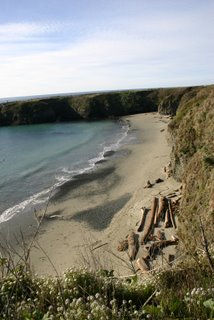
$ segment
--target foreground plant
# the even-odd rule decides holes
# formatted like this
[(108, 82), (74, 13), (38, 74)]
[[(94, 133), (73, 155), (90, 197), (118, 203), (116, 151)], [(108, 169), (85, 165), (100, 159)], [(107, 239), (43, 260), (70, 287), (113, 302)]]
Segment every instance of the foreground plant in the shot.
[(119, 279), (114, 276), (113, 271), (101, 270), (94, 272), (84, 269), (79, 270), (75, 269), (69, 269), (63, 275), (55, 277), (40, 277), (34, 274), (22, 264), (12, 268), (6, 258), (1, 260), (2, 273), (0, 279), (0, 319), (35, 320), (67, 319), (80, 320), (128, 319), (132, 320), (149, 319), (181, 319), (185, 318), (192, 319), (212, 319), (214, 311), (214, 280), (211, 274), (208, 272), (199, 273), (199, 271), (193, 268), (173, 268), (157, 273), (150, 277), (143, 278), (136, 275), (125, 279)]

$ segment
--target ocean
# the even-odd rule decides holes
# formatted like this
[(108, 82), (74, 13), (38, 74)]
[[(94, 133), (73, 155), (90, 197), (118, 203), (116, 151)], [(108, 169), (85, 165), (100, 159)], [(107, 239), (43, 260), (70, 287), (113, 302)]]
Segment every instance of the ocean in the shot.
[(95, 170), (100, 160), (103, 160), (108, 151), (116, 151), (126, 141), (129, 128), (128, 124), (122, 121), (110, 120), (104, 120), (100, 121), (60, 123), (7, 127), (0, 127), (0, 222), (7, 221), (15, 215), (20, 214), (26, 210), (31, 211), (44, 204), (55, 191), (66, 182), (72, 179), (77, 175), (91, 170)]

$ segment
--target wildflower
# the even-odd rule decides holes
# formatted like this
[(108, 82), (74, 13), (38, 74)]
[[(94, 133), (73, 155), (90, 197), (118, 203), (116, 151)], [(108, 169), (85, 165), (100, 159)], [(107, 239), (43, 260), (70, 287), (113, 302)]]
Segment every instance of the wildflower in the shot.
[(95, 294), (96, 299), (98, 299), (100, 296), (100, 294), (98, 293)]

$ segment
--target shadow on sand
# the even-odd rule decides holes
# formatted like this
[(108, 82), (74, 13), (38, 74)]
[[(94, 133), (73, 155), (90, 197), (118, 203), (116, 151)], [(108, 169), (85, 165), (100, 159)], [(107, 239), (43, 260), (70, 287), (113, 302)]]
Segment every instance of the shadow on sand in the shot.
[(85, 222), (92, 228), (100, 231), (106, 228), (110, 223), (112, 219), (117, 212), (124, 207), (126, 203), (130, 200), (131, 196), (130, 194), (126, 194), (119, 198), (119, 199), (107, 202), (103, 204), (87, 210), (80, 211), (72, 215), (71, 219), (73, 219), (79, 222)]

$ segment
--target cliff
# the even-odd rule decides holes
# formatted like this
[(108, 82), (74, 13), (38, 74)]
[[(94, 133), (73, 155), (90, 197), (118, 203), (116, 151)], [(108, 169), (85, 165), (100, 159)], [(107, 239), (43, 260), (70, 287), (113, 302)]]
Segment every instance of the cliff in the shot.
[(214, 235), (213, 231), (214, 221), (214, 86), (209, 86), (203, 88), (192, 90), (185, 95), (181, 99), (175, 116), (169, 126), (169, 130), (172, 146), (172, 156), (173, 173), (176, 179), (182, 181), (183, 191), (183, 197), (180, 208), (179, 220), (180, 224), (179, 235), (182, 240), (183, 250), (201, 262), (201, 252), (205, 251), (205, 246), (202, 231), (202, 227), (204, 229), (206, 241), (211, 253), (214, 248)]
[(0, 104), (0, 126), (7, 125), (15, 125), (41, 123), (67, 121), (72, 121), (84, 119), (98, 119), (147, 112), (158, 111), (163, 114), (175, 114), (180, 102), (184, 96), (189, 95), (192, 91), (199, 90), (199, 88), (190, 87), (188, 88), (174, 88), (143, 90), (138, 90), (93, 94), (88, 94), (76, 96), (59, 97), (46, 99), (41, 99), (17, 102), (6, 103)]

